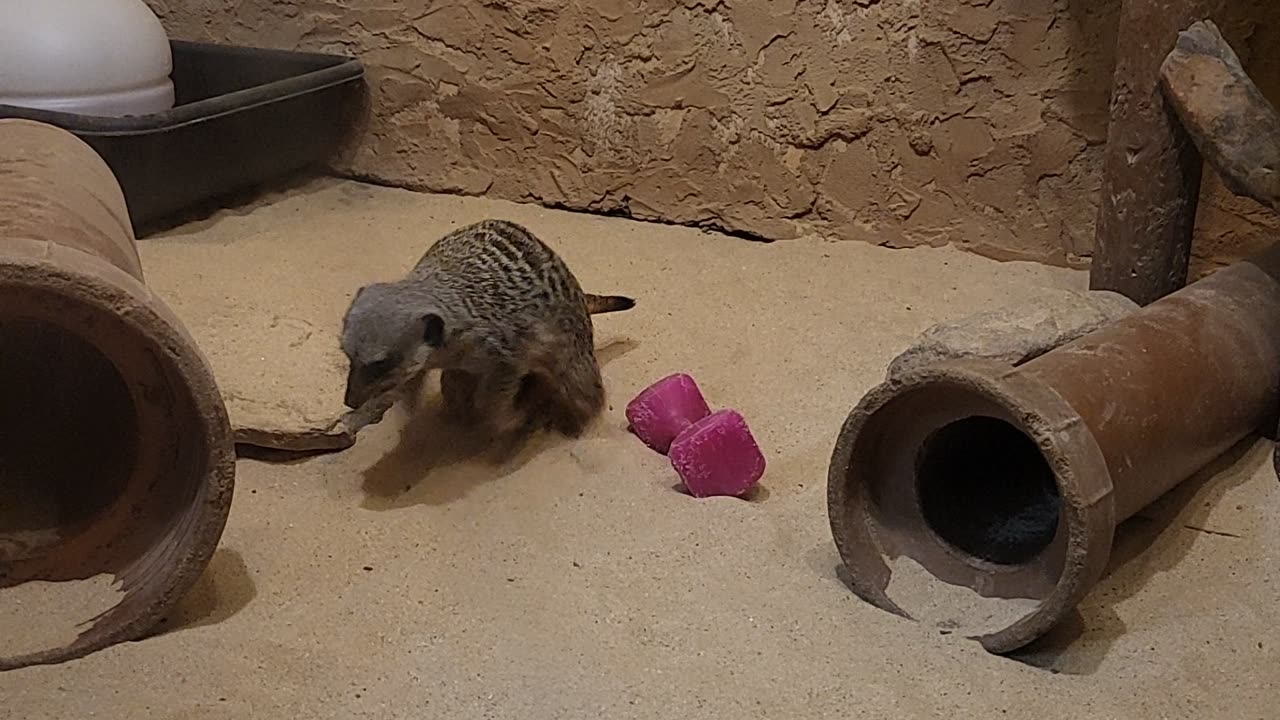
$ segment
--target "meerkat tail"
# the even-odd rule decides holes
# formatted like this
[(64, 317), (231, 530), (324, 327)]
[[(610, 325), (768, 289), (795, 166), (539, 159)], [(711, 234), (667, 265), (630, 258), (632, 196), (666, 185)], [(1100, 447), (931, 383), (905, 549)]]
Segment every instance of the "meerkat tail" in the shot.
[(588, 310), (589, 314), (599, 314), (623, 311), (631, 309), (635, 306), (635, 300), (631, 298), (623, 296), (605, 296), (586, 294)]

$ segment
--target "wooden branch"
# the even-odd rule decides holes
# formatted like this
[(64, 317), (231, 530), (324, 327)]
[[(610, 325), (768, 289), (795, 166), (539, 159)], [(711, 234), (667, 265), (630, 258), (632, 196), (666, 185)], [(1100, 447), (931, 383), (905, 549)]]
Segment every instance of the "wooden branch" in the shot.
[(1122, 0), (1118, 19), (1116, 57), (1090, 279), (1090, 289), (1117, 291), (1143, 306), (1183, 287), (1186, 283), (1204, 162), (1161, 90), (1160, 67), (1183, 29), (1200, 18), (1217, 16), (1229, 0)]
[(1201, 154), (1216, 170), (1233, 193), (1250, 197), (1280, 212), (1280, 116), (1245, 72), (1238, 57), (1212, 21), (1199, 21), (1180, 34), (1175, 47), (1162, 64), (1161, 77), (1164, 93)]

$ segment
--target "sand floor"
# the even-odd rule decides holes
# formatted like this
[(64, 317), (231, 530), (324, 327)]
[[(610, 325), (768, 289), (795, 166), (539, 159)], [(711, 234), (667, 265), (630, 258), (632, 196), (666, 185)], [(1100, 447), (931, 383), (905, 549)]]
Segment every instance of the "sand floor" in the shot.
[[(927, 325), (1004, 302), (1033, 299), (1047, 287), (1082, 287), (1081, 273), (1024, 264), (999, 264), (949, 249), (902, 251), (808, 239), (766, 245), (690, 230), (482, 200), (424, 195), (323, 179), (142, 242), (151, 286), (180, 314), (213, 363), (233, 414), (242, 420), (323, 416), (339, 409), (344, 370), (335, 335), (347, 299), (361, 283), (396, 275), (414, 262), (428, 242), (459, 224), (495, 215), (523, 222), (561, 251), (589, 291), (633, 294), (637, 309), (596, 319), (611, 409), (589, 436), (577, 442), (544, 439), (506, 468), (459, 459), (460, 439), (435, 423), (392, 415), (346, 452), (286, 465), (241, 460), (230, 524), (209, 570), (161, 634), (71, 663), (0, 674), (0, 717), (27, 720), (85, 718), (623, 718), (1268, 717), (1280, 682), (1279, 490), (1263, 442), (1242, 447), (1214, 473), (1184, 485), (1125, 529), (1114, 568), (1056, 640), (1018, 660), (989, 656), (971, 641), (867, 607), (841, 583), (826, 518), (825, 474), (836, 430), (862, 393), (881, 378), (887, 362)], [(697, 500), (677, 492), (669, 464), (626, 433), (621, 408), (646, 383), (676, 370), (697, 376), (713, 405), (736, 407), (747, 417), (771, 462), (758, 500)]]

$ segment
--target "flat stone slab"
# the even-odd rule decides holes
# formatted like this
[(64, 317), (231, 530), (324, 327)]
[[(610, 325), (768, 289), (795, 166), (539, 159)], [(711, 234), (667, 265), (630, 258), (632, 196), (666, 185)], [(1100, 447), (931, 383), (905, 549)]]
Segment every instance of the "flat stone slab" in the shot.
[(971, 315), (957, 321), (937, 324), (924, 331), (917, 340), (890, 363), (885, 378), (892, 379), (915, 368), (942, 361), (966, 358), (985, 358), (1016, 366), (1128, 315), (1140, 306), (1121, 294), (1109, 291), (1081, 291), (1056, 289), (1045, 293), (1044, 297)]

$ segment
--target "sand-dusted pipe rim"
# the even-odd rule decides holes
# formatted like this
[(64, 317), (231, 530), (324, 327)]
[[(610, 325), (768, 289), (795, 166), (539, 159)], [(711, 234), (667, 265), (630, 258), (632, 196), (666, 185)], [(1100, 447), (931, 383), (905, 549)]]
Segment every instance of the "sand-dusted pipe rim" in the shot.
[[(188, 591), (206, 567), (220, 539), (229, 512), (234, 482), (235, 460), (228, 415), (206, 361), (175, 316), (146, 287), (129, 274), (88, 253), (47, 242), (6, 240), (0, 247), (0, 293), (56, 293), (92, 313), (121, 318), (136, 334), (126, 340), (164, 365), (166, 389), (188, 395), (192, 409), (181, 419), (195, 435), (182, 440), (197, 445), (196, 469), (185, 478), (163, 478), (190, 482), (193, 495), (186, 510), (166, 531), (163, 547), (151, 551), (118, 577), (126, 594), (118, 605), (100, 616), (71, 644), (18, 657), (0, 658), (0, 669), (64, 662), (120, 642), (137, 639), (149, 632)], [(93, 331), (62, 318), (36, 318), (56, 323), (90, 341), (115, 362), (127, 356), (102, 345), (103, 338), (93, 336)], [(13, 307), (0, 308), (0, 317), (15, 317)]]
[[(1005, 575), (1011, 586), (1023, 584), (1017, 576), (1051, 577), (1033, 610), (998, 631), (971, 636), (992, 653), (1012, 652), (1044, 634), (1078, 603), (1107, 567), (1114, 530), (1114, 506), (1111, 482), (1102, 452), (1079, 415), (1054, 390), (1015, 373), (1008, 365), (977, 358), (944, 362), (911, 370), (872, 389), (850, 412), (837, 437), (828, 474), (828, 512), (833, 537), (856, 595), (882, 609), (908, 618), (912, 616), (886, 593), (892, 571), (887, 560), (902, 554), (911, 555), (937, 577), (977, 589), (992, 576)], [(930, 527), (919, 508), (915, 471), (925, 439), (935, 430), (962, 419), (986, 416), (1007, 422), (1035, 443), (1053, 473), (1060, 500), (1060, 519), (1054, 540), (1030, 562), (1000, 567), (953, 546)], [(877, 503), (891, 495), (915, 510), (886, 524)], [(879, 441), (887, 432), (899, 436), (892, 442)]]

